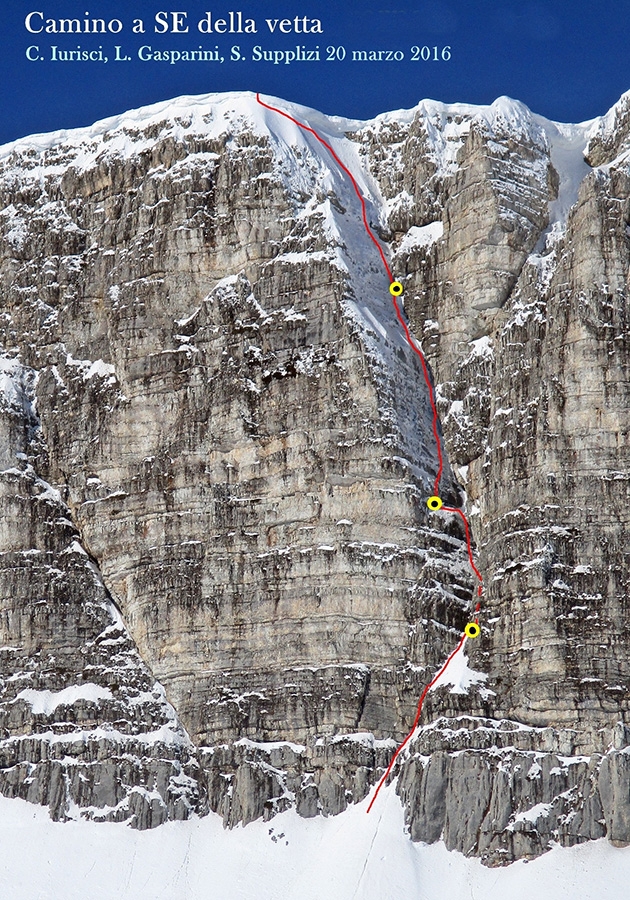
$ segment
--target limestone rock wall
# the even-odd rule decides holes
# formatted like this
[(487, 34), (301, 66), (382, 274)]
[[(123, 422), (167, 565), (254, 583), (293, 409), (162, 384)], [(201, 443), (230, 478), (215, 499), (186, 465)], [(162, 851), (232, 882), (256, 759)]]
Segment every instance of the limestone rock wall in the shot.
[[(159, 105), (67, 135), (17, 143), (0, 152), (0, 288), (5, 408), (0, 420), (3, 496), (1, 541), (8, 582), (3, 594), (2, 790), (50, 803), (56, 815), (134, 816), (141, 828), (194, 811), (218, 810), (228, 824), (274, 814), (293, 803), (303, 815), (336, 813), (364, 798), (413, 720), (419, 693), (455, 644), (472, 610), (474, 586), (459, 517), (425, 510), (438, 465), (425, 380), (392, 312), (384, 270), (362, 223), (359, 202), (347, 178), (313, 138), (244, 95), (224, 95)], [(404, 308), (434, 376), (446, 461), (440, 492), (449, 505), (467, 506), (484, 583), (481, 641), (466, 648), (478, 676), (469, 690), (429, 693), (419, 733), (396, 771), (413, 839), (437, 840), (495, 864), (541, 853), (552, 839), (570, 843), (601, 836), (630, 841), (627, 829), (628, 512), (628, 241), (627, 98), (593, 126), (558, 126), (503, 97), (487, 108), (431, 103), (364, 123), (333, 121), (306, 109), (297, 114), (323, 133), (358, 179), (372, 225), (389, 247), (394, 273), (405, 283)], [(122, 655), (115, 664), (108, 658), (112, 627)], [(95, 735), (114, 730), (99, 750), (82, 723)]]
[[(418, 361), (401, 338), (387, 300), (387, 281), (359, 218), (360, 207), (348, 183), (296, 129), (277, 140), (256, 118), (253, 100), (246, 117), (212, 123), (212, 112), (190, 116), (176, 139), (170, 118), (156, 119), (131, 135), (131, 147), (119, 154), (117, 137), (67, 149), (61, 177), (55, 170), (55, 151), (46, 151), (40, 161), (49, 174), (12, 215), (26, 224), (8, 291), (7, 328), (18, 328), (43, 302), (48, 302), (50, 353), (37, 382), (37, 402), (52, 480), (65, 484), (73, 519), (136, 643), (195, 741), (210, 745), (244, 736), (264, 741), (366, 730), (402, 736), (429, 666), (436, 664), (465, 620), (471, 585), (460, 528), (429, 522), (424, 501), (435, 459), (424, 384)], [(40, 349), (19, 333), (21, 353), (33, 363)], [(458, 490), (447, 470), (444, 489), (455, 501)]]
[(54, 819), (73, 818), (80, 807), (84, 816), (101, 821), (129, 820), (136, 828), (154, 827), (169, 818), (182, 819), (204, 806), (194, 749), (164, 693), (142, 661), (92, 559), (87, 554), (59, 491), (39, 477), (28, 459), (43, 453), (34, 402), (35, 374), (14, 360), (2, 359), (5, 387), (0, 417), (5, 465), (0, 475), (0, 792), (49, 806)]
[[(549, 779), (519, 781), (525, 762), (511, 749), (498, 754), (488, 749), (451, 757), (449, 728), (433, 741), (430, 760), (419, 751), (403, 769), (399, 786), (407, 806), (412, 835), (424, 840), (438, 831), (451, 846), (498, 862), (536, 853), (552, 839), (568, 844), (614, 831), (610, 804), (610, 772), (624, 772), (629, 697), (627, 616), (628, 578), (628, 329), (627, 325), (628, 237), (627, 101), (627, 96), (594, 126), (557, 126), (501, 100), (483, 112), (424, 104), (403, 128), (383, 117), (357, 134), (365, 160), (384, 190), (391, 230), (397, 232), (401, 206), (408, 210), (404, 227), (394, 235), (396, 273), (405, 280), (405, 307), (435, 372), (447, 447), (465, 486), (485, 584), (482, 642), (472, 659), (489, 674), (494, 720), (505, 717), (538, 729), (552, 728), (576, 778), (571, 781)], [(413, 148), (433, 157), (435, 170), (420, 183), (388, 180), (386, 145), (394, 139), (398, 158), (410, 158)], [(480, 815), (460, 829), (465, 794), (473, 795)], [(441, 799), (432, 818), (427, 797)]]
[[(445, 173), (437, 206), (428, 212), (422, 194), (436, 188), (435, 175), (415, 187), (408, 230), (399, 238), (395, 261), (406, 285), (405, 306), (436, 373), (447, 446), (466, 487), (486, 585), (484, 604), (488, 625), (484, 640), (497, 714), (534, 725), (575, 726), (585, 751), (607, 749), (613, 727), (628, 711), (627, 659), (628, 639), (623, 611), (628, 591), (627, 498), (626, 493), (628, 408), (627, 285), (628, 270), (627, 169), (624, 155), (609, 159), (624, 147), (627, 98), (589, 131), (585, 126), (555, 126), (502, 99), (480, 114), (461, 106), (459, 120), (445, 107), (421, 107), (407, 133), (395, 136), (398, 144), (427, 148)], [(406, 189), (403, 183), (390, 188), (374, 155), (374, 145), (391, 139), (386, 117), (360, 133), (365, 158), (386, 190), (399, 191), (387, 203), (396, 210)], [(607, 163), (589, 173), (582, 154)]]
[[(124, 626), (197, 747), (214, 747), (240, 740), (316, 743), (349, 733), (372, 732), (390, 741), (404, 735), (414, 715), (419, 692), (469, 616), (472, 583), (460, 524), (430, 520), (424, 503), (437, 466), (426, 388), (418, 360), (403, 340), (390, 307), (387, 280), (361, 223), (359, 202), (345, 179), (296, 128), (277, 135), (251, 99), (239, 113), (227, 99), (191, 107), (179, 118), (166, 108), (138, 125), (125, 122), (38, 149), (16, 147), (3, 163), (2, 335), (9, 363), (29, 367), (33, 394), (31, 431), (20, 443), (23, 467), (56, 485), (77, 545), (120, 610)], [(257, 766), (227, 750), (211, 758), (224, 760), (220, 777), (210, 764), (209, 804), (233, 823), (273, 797), (226, 793), (230, 773), (254, 786)], [(299, 807), (339, 811), (350, 797), (359, 800), (380, 769), (373, 761), (360, 778), (333, 773), (311, 783)], [(182, 786), (189, 807), (204, 810), (207, 777), (199, 770), (197, 786)], [(75, 670), (62, 684), (86, 680), (78, 637), (67, 638)], [(459, 490), (447, 464), (444, 495), (459, 504)], [(110, 806), (128, 803), (136, 784), (127, 780)], [(80, 807), (103, 805), (87, 786), (76, 800)], [(118, 711), (98, 702), (99, 723), (118, 721)], [(19, 613), (31, 624), (33, 598), (26, 587)], [(54, 709), (61, 723), (72, 717), (61, 704)], [(138, 784), (155, 791), (149, 772)], [(6, 628), (11, 649), (20, 636)], [(33, 509), (46, 534), (51, 525)], [(304, 776), (322, 767), (304, 763)]]

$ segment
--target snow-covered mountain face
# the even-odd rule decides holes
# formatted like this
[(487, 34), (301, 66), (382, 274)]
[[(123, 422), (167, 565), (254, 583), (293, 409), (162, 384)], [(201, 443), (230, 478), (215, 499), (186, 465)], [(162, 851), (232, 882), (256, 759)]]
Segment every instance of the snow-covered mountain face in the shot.
[[(0, 149), (0, 260), (2, 365), (0, 699), (0, 791), (49, 804), (57, 817), (79, 814), (148, 826), (210, 808), (232, 823), (270, 815), (293, 804), (305, 816), (336, 813), (367, 795), (414, 719), (418, 695), (456, 643), (476, 601), (460, 518), (426, 509), (438, 465), (423, 369), (396, 321), (383, 265), (362, 221), (360, 202), (347, 176), (315, 137), (245, 93), (181, 98), (74, 131), (28, 138)], [(485, 108), (424, 102), (414, 109), (356, 123), (273, 101), (323, 136), (355, 178), (396, 277), (403, 280), (405, 312), (433, 370), (447, 458), (440, 494), (451, 505), (467, 504), (484, 579), (481, 647), (467, 647), (474, 673), (429, 694), (421, 729), (400, 767), (399, 785), (412, 835), (501, 861), (542, 852), (551, 837), (566, 844), (604, 835), (627, 841), (627, 628), (627, 434), (628, 97), (605, 117), (576, 127), (548, 122), (506, 97)]]

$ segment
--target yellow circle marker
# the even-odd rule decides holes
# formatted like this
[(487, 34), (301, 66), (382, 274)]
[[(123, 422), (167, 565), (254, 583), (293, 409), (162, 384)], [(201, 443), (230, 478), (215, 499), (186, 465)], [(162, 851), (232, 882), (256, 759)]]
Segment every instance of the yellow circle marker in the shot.
[(475, 622), (469, 622), (465, 627), (464, 631), (466, 636), (472, 639), (479, 637), (480, 633), (480, 626)]
[(432, 496), (427, 499), (427, 506), (430, 510), (435, 511), (439, 510), (443, 505), (442, 499), (438, 496)]
[(398, 297), (402, 295), (404, 291), (404, 285), (399, 281), (395, 280), (390, 283), (389, 290), (394, 297)]

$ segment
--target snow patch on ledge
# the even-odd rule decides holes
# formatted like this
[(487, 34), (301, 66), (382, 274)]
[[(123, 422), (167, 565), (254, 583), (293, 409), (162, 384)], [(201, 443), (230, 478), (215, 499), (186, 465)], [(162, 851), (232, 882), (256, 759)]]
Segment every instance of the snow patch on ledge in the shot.
[(483, 359), (492, 359), (493, 355), (493, 344), (492, 340), (489, 336), (485, 335), (469, 342), (470, 352), (468, 359), (469, 360), (475, 357)]
[(114, 700), (113, 694), (109, 689), (92, 683), (86, 683), (79, 685), (73, 685), (55, 693), (48, 690), (40, 691), (33, 689), (25, 689), (16, 696), (15, 700), (23, 700), (31, 705), (33, 714), (51, 715), (59, 705), (72, 705), (79, 700), (84, 700), (92, 702), (98, 702), (102, 700)]
[[(332, 737), (329, 742), (332, 744), (347, 742), (357, 743), (364, 747), (371, 749), (385, 749), (394, 750), (398, 746), (398, 742), (391, 738), (377, 739), (372, 733), (366, 732), (357, 733), (339, 734)], [(326, 740), (318, 738), (317, 745), (324, 745)]]
[[(275, 750), (289, 749), (297, 755), (301, 755), (306, 752), (306, 747), (303, 745), (284, 740), (267, 742), (263, 741), (256, 741), (246, 738), (242, 738), (234, 743), (235, 747), (242, 747), (261, 751), (266, 753)], [(202, 748), (205, 750), (208, 748)]]
[(435, 243), (443, 237), (444, 230), (443, 221), (435, 221), (423, 226), (411, 226), (403, 238), (397, 252), (410, 252), (420, 247), (428, 247)]
[(66, 365), (78, 368), (84, 381), (88, 381), (95, 376), (106, 380), (110, 384), (116, 383), (116, 377), (114, 365), (105, 362), (101, 359), (94, 361), (88, 359), (84, 360), (74, 359), (71, 354), (67, 354), (66, 361)]
[(476, 671), (469, 667), (469, 661), (464, 651), (465, 642), (459, 651), (454, 655), (445, 671), (440, 676), (431, 687), (431, 690), (444, 686), (451, 686), (450, 693), (457, 694), (467, 694), (470, 688), (476, 685), (484, 683), (488, 678), (487, 674)]
[(553, 807), (553, 803), (539, 803), (527, 810), (519, 813), (515, 815), (513, 821), (505, 827), (507, 831), (513, 831), (516, 824), (520, 822), (528, 822), (534, 824), (542, 817), (548, 817)]

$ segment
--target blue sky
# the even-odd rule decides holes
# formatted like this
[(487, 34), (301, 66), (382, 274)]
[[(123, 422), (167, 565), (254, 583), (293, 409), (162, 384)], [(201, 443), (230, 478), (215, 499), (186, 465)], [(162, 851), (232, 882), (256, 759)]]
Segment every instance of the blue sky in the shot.
[[(0, 95), (0, 143), (33, 132), (78, 126), (130, 108), (188, 93), (245, 89), (274, 95), (336, 114), (365, 118), (386, 110), (412, 106), (424, 97), (486, 104), (503, 93), (521, 100), (535, 111), (560, 121), (582, 121), (603, 113), (630, 85), (630, 0), (617, 0), (599, 5), (581, 0), (540, 2), (506, 0), (411, 2), (403, 0), (372, 0), (325, 3), (318, 0), (272, 0), (265, 2), (194, 0), (129, 0), (11, 0), (2, 4), (0, 74), (4, 88)], [(24, 16), (42, 11), (30, 20), (35, 31), (46, 19), (85, 18), (119, 19), (123, 29), (118, 33), (96, 34), (28, 33)], [(199, 34), (196, 24), (209, 10), (216, 21), (238, 11), (256, 22), (256, 34)], [(217, 48), (225, 63), (140, 61), (137, 53), (141, 46), (153, 48), (147, 53), (196, 50)], [(287, 54), (299, 46), (312, 51), (319, 45), (320, 61), (276, 63), (252, 59), (255, 47)], [(265, 19), (296, 18), (321, 19), (323, 33), (270, 33)], [(187, 12), (188, 34), (154, 33), (157, 12)], [(95, 52), (101, 46), (109, 62), (51, 60), (53, 52), (82, 49)], [(404, 60), (352, 60), (353, 50), (404, 53)], [(142, 18), (145, 34), (132, 34), (132, 21)], [(115, 45), (130, 60), (114, 62)], [(240, 59), (231, 61), (232, 46), (239, 46)], [(422, 61), (421, 54), (440, 57)]]

